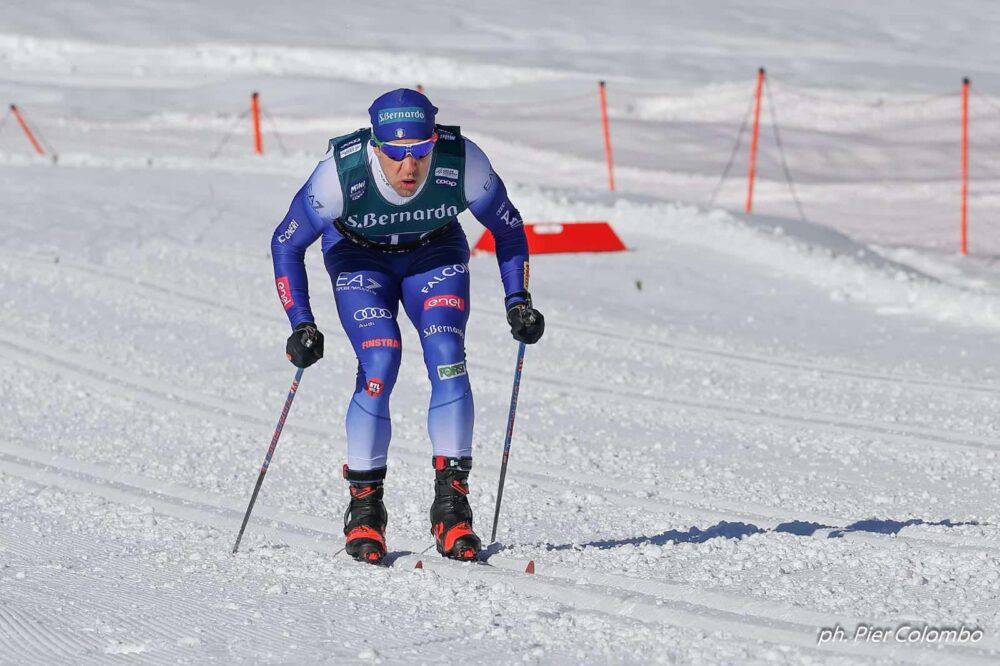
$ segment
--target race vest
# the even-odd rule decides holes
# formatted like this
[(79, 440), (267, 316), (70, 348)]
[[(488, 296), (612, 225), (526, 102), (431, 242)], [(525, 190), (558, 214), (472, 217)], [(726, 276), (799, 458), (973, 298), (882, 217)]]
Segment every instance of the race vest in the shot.
[(399, 241), (399, 236), (408, 235), (410, 240), (437, 229), (455, 220), (458, 214), (468, 208), (464, 190), (464, 146), (459, 127), (436, 125), (438, 136), (425, 183), (420, 191), (404, 204), (398, 205), (388, 202), (379, 191), (367, 160), (366, 148), (371, 136), (371, 128), (363, 128), (351, 134), (331, 139), (330, 146), (334, 153), (343, 196), (343, 211), (340, 221), (347, 229), (366, 238), (382, 242)]

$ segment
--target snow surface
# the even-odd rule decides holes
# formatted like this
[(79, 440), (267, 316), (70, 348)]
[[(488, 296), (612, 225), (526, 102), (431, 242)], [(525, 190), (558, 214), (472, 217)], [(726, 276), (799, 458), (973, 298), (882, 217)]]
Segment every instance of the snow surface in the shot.
[[(614, 3), (605, 16), (569, 2), (386, 6), (358, 3), (161, 3), (16, 1), (5, 4), (0, 32), (0, 101), (17, 103), (60, 158), (35, 157), (9, 117), (0, 134), (0, 663), (428, 663), (460, 659), (488, 663), (994, 663), (1000, 655), (1000, 513), (997, 509), (1000, 307), (995, 219), (1000, 210), (1000, 61), (992, 42), (1000, 12), (993, 3), (894, 2)], [(269, 235), (330, 137), (363, 125), (370, 100), (390, 86), (424, 84), (446, 123), (458, 123), (485, 148), (528, 220), (610, 220), (630, 249), (624, 254), (533, 257), (532, 290), (549, 323), (545, 338), (527, 351), (498, 542), (487, 550), (490, 567), (443, 562), (434, 552), (425, 517), (433, 490), (424, 420), (428, 390), (414, 331), (404, 329), (404, 363), (393, 399), (394, 434), (387, 492), (391, 568), (360, 566), (341, 553), (343, 418), (356, 371), (317, 251), (308, 258), (317, 316), (327, 335), (327, 357), (306, 373), (238, 557), (230, 549), (293, 371), (282, 355), (288, 324), (273, 292)], [(478, 416), (472, 499), (480, 532), (489, 534), (516, 348), (505, 326), (494, 258), (476, 256), (468, 350)], [(742, 215), (746, 140), (714, 206), (708, 206), (745, 115), (757, 65), (766, 65), (787, 156), (807, 218), (798, 220), (769, 124), (765, 125), (754, 217)], [(970, 258), (957, 255), (958, 87), (962, 76), (974, 77)], [(966, 643), (817, 641), (821, 627), (979, 627), (983, 639)], [(607, 79), (619, 193), (607, 194), (596, 104), (596, 80)], [(266, 112), (265, 157), (253, 157), (244, 115), (251, 90), (259, 90)]]

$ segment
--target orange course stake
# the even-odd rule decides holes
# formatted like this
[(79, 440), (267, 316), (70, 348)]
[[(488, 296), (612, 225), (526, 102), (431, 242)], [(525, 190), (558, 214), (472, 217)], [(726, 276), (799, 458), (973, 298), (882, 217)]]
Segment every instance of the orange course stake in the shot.
[(14, 115), (17, 121), (31, 143), (38, 155), (44, 155), (44, 151), (27, 124), (23, 118), (19, 110), (15, 104), (11, 104), (10, 109)]
[(762, 90), (765, 77), (765, 70), (762, 66), (758, 71), (756, 86), (754, 114), (750, 158), (748, 170), (748, 189), (745, 209), (746, 213), (752, 213), (752, 203), (753, 191), (756, 167), (756, 160), (759, 132), (759, 120), (762, 96)]
[(970, 78), (964, 78), (962, 89), (962, 132), (961, 155), (961, 234), (960, 249), (963, 256), (968, 255), (968, 226), (967, 213), (968, 185), (968, 149), (969, 127), (969, 98)]
[(253, 121), (254, 141), (255, 153), (258, 155), (262, 155), (262, 142), (260, 126), (259, 95), (257, 92), (252, 92), (251, 107)]
[(605, 81), (599, 81), (599, 96), (601, 111), (605, 149), (608, 172), (609, 191), (615, 192), (615, 186), (613, 170), (613, 161), (606, 101), (606, 88)]

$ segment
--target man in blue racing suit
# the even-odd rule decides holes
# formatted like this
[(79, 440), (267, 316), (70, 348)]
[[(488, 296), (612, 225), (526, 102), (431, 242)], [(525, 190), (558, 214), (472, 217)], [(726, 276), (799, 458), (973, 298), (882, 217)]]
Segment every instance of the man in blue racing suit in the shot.
[(351, 497), (345, 516), (346, 551), (357, 559), (375, 563), (384, 557), (387, 515), (382, 500), (391, 430), (389, 403), (401, 360), (401, 339), (397, 319), (400, 302), (418, 332), (431, 385), (428, 425), (436, 482), (430, 520), (438, 551), (447, 558), (475, 559), (482, 543), (473, 530), (467, 478), (471, 469), (474, 410), (464, 345), (470, 302), (468, 264), (470, 249), (456, 215), (468, 208), (493, 234), (505, 297), (504, 304), (514, 339), (535, 344), (544, 332), (544, 317), (534, 308), (527, 288), (528, 250), (521, 217), (483, 151), (456, 127), (435, 124), (437, 110), (421, 92), (400, 88), (378, 97), (369, 108), (371, 126), (331, 140), (328, 151), (293, 200), (288, 212), (273, 234), (271, 245), (278, 294), (293, 329), (286, 346), (287, 358), (298, 367), (308, 367), (323, 357), (323, 337), (311, 312), (304, 260), (305, 250), (319, 238), (334, 291), (339, 318), (358, 358), (357, 382), (346, 416), (347, 460), (344, 471)]

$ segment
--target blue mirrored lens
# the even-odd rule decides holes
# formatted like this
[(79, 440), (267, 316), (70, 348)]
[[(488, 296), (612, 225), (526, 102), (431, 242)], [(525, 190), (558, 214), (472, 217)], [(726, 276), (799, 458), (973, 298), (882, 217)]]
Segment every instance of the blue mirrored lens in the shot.
[(416, 159), (420, 159), (426, 156), (433, 150), (434, 142), (430, 140), (418, 143), (409, 145), (402, 145), (387, 143), (383, 143), (379, 146), (381, 150), (386, 156), (395, 161), (402, 161), (408, 153)]

